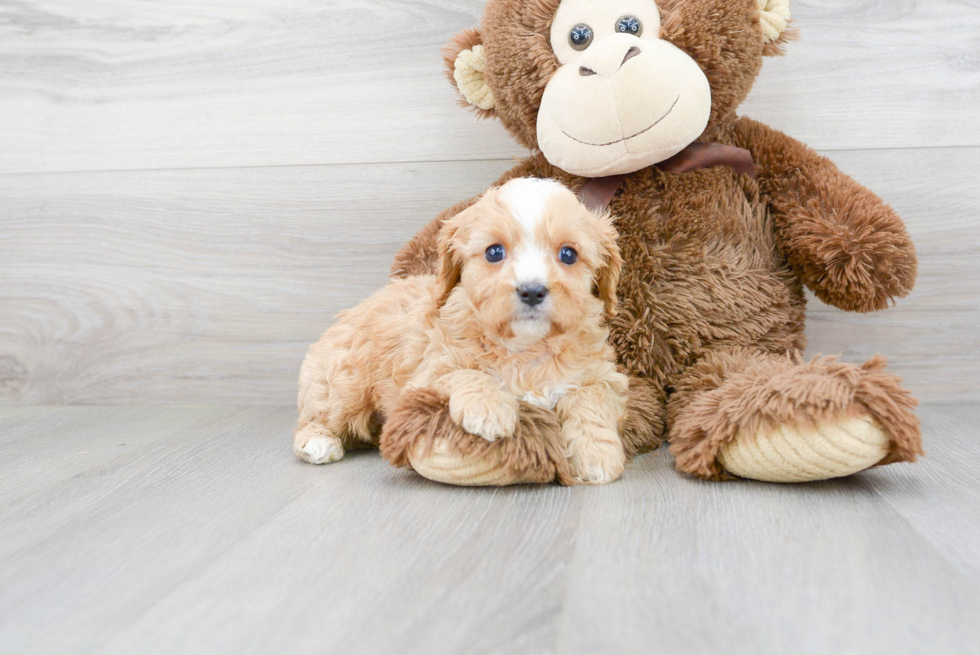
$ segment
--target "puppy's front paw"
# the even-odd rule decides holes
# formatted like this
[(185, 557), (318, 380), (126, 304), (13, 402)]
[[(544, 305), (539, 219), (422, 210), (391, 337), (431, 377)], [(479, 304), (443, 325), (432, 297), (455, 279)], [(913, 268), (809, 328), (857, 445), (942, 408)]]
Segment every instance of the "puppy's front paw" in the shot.
[(566, 453), (574, 475), (580, 481), (587, 484), (607, 484), (619, 479), (625, 467), (626, 458), (624, 449), (617, 433), (612, 430), (591, 436), (576, 435), (566, 439)]
[(512, 436), (516, 428), (518, 412), (517, 400), (500, 392), (487, 395), (472, 393), (454, 393), (450, 395), (449, 407), (450, 417), (466, 431), (490, 441), (503, 437)]
[(311, 424), (296, 432), (294, 439), (294, 451), (297, 456), (313, 464), (325, 464), (338, 461), (344, 457), (344, 449), (340, 440), (323, 427)]

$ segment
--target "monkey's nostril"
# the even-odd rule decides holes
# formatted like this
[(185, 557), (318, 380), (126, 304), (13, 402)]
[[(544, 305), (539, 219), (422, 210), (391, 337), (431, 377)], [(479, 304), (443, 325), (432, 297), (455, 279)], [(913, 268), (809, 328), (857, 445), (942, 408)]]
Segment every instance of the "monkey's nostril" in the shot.
[(590, 76), (596, 74), (596, 72), (589, 68), (584, 66), (579, 67), (579, 72), (581, 76)]
[(627, 52), (621, 64), (621, 66), (627, 62), (630, 59), (641, 54), (641, 50), (637, 46), (632, 46)]

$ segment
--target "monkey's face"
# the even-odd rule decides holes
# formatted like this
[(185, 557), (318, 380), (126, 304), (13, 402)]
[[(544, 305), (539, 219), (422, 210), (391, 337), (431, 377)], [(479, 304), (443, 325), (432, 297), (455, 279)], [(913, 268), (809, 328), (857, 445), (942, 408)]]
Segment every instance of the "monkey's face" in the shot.
[(551, 163), (572, 174), (593, 177), (633, 172), (669, 158), (697, 139), (707, 126), (711, 112), (711, 89), (707, 78), (693, 58), (662, 38), (660, 12), (655, 0), (618, 0), (614, 3), (591, 0), (562, 0), (551, 24), (550, 45), (560, 65), (546, 85), (537, 117), (538, 147)]
[(530, 149), (539, 148), (550, 162), (564, 171), (588, 177), (632, 172), (665, 160), (697, 139), (715, 140), (736, 117), (736, 109), (747, 95), (766, 55), (780, 54), (785, 41), (790, 0), (487, 0), (481, 26), (458, 33), (444, 50), (447, 66), (459, 93), (485, 117), (496, 116), (520, 143)]

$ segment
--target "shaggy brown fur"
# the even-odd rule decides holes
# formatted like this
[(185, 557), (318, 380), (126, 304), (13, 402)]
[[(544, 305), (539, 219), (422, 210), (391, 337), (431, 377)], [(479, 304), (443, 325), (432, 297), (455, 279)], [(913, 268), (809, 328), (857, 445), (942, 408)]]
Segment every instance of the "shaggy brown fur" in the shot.
[(754, 434), (783, 424), (814, 425), (841, 415), (869, 414), (883, 426), (892, 438), (890, 452), (882, 464), (912, 460), (921, 453), (918, 421), (912, 412), (916, 402), (901, 386), (898, 378), (884, 372), (885, 360), (878, 356), (860, 366), (839, 362), (835, 357), (819, 357), (806, 364), (798, 354), (778, 355), (741, 348), (733, 348), (707, 355), (685, 372), (670, 399), (668, 415), (672, 433), (670, 449), (679, 468), (704, 478), (721, 479), (724, 473), (716, 460), (719, 450), (741, 430)]
[(448, 400), (432, 390), (409, 390), (400, 397), (398, 405), (382, 431), (380, 446), (381, 453), (388, 462), (397, 467), (410, 468), (409, 453), (415, 447), (427, 453), (436, 439), (442, 440), (458, 452), (480, 458), (496, 458), (507, 471), (525, 482), (546, 484), (554, 481), (567, 486), (578, 483), (563, 452), (560, 424), (555, 413), (524, 403), (519, 404), (518, 427), (513, 438), (502, 439), (492, 442), (470, 434), (458, 426), (449, 415)]
[[(722, 166), (674, 175), (651, 167), (628, 175), (610, 204), (625, 264), (619, 284), (620, 312), (611, 323), (611, 340), (626, 371), (637, 378), (629, 407), (636, 424), (645, 426), (632, 446), (638, 451), (658, 445), (664, 423), (680, 470), (709, 479), (721, 477), (714, 456), (736, 430), (780, 421), (802, 425), (832, 411), (869, 412), (887, 430), (893, 445), (886, 462), (913, 461), (922, 448), (912, 400), (895, 377), (885, 374), (881, 357), (857, 367), (826, 359), (803, 365), (805, 303), (804, 284), (828, 303), (852, 312), (878, 310), (911, 291), (916, 275), (915, 250), (900, 219), (876, 195), (839, 171), (834, 164), (787, 135), (735, 114), (761, 69), (764, 54), (780, 54), (783, 41), (764, 46), (756, 0), (660, 0), (664, 37), (695, 59), (710, 81), (713, 103), (710, 122), (698, 141), (738, 146), (753, 153), (757, 174), (755, 180)], [(544, 88), (557, 66), (547, 35), (558, 0), (488, 0), (479, 35), (487, 55), (485, 76), (497, 102), (492, 112), (523, 146), (536, 149), (536, 116)], [(392, 272), (398, 276), (431, 272), (435, 261), (434, 236), (440, 224), (473, 201), (465, 201), (441, 214), (397, 254)], [(520, 176), (554, 177), (577, 191), (586, 181), (557, 169), (537, 153), (518, 164), (495, 184)], [(671, 392), (669, 416), (664, 402)]]
[[(390, 419), (385, 423), (380, 440), (381, 455), (392, 465), (410, 469), (409, 452), (415, 448), (426, 454), (436, 439), (443, 440), (458, 452), (474, 457), (495, 459), (513, 476), (527, 483), (559, 483), (563, 485), (578, 484), (563, 450), (559, 421), (555, 413), (524, 403), (519, 404), (518, 427), (513, 438), (490, 442), (465, 432), (450, 418), (447, 399), (430, 390), (411, 390), (402, 395)], [(659, 443), (650, 443), (651, 425), (657, 434), (662, 434), (663, 393), (647, 380), (632, 378), (630, 383), (628, 412), (621, 426), (620, 432), (629, 458), (656, 447)]]
[(631, 458), (659, 447), (663, 439), (664, 423), (665, 391), (647, 378), (630, 377), (627, 401), (627, 413), (620, 427), (620, 435), (623, 440), (627, 456)]

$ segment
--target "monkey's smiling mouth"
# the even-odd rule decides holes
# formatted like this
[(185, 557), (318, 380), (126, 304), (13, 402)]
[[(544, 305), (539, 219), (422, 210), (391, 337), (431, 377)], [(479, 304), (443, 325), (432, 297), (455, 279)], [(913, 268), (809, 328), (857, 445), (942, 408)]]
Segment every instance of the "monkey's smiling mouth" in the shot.
[(650, 130), (664, 120), (673, 110), (679, 100), (679, 94), (666, 113), (649, 126), (630, 136), (624, 137), (617, 140), (604, 143), (594, 143), (583, 141), (573, 136), (562, 130), (562, 134), (575, 141), (587, 145), (599, 147), (617, 144), (639, 136)]

